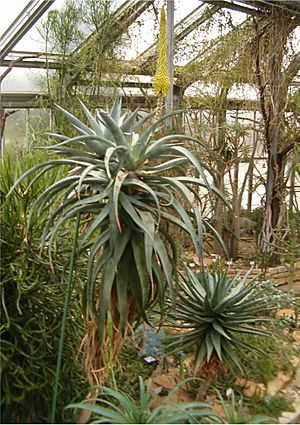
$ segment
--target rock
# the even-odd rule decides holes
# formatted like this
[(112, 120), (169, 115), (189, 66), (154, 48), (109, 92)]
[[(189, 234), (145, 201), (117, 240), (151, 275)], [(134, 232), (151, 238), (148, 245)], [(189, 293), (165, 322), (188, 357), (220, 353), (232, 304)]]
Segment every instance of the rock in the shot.
[(292, 335), (293, 338), (295, 342), (300, 343), (300, 330), (297, 330), (293, 332)]
[(296, 388), (300, 389), (300, 368), (298, 368), (297, 372), (296, 372), (294, 384)]
[(172, 370), (171, 368), (168, 373), (160, 370), (155, 371), (152, 375), (152, 379), (153, 383), (160, 387), (162, 387), (169, 390), (173, 389), (177, 384), (178, 378), (178, 373), (177, 369)]
[(274, 395), (284, 388), (284, 386), (292, 380), (292, 373), (285, 373), (281, 371), (279, 371), (275, 378), (269, 382), (268, 381), (267, 388), (267, 394), (272, 395)]
[(278, 318), (279, 317), (292, 317), (295, 321), (295, 310), (293, 309), (281, 309), (279, 310), (278, 310), (276, 314)]
[(188, 371), (193, 371), (195, 363), (195, 357), (193, 354), (192, 356), (186, 357), (183, 362), (184, 366), (187, 372)]
[(295, 423), (290, 421), (293, 419), (294, 415), (294, 413), (292, 412), (283, 412), (281, 417), (279, 419), (279, 423), (282, 424)]
[(256, 229), (257, 223), (246, 217), (239, 217), (240, 233), (243, 234), (254, 234)]
[(242, 378), (238, 378), (235, 382), (235, 384), (239, 386), (244, 387), (243, 392), (244, 396), (249, 397), (253, 397), (254, 395), (258, 396), (262, 396), (265, 395), (266, 391), (266, 387), (263, 383), (259, 383), (249, 380), (251, 381), (246, 381), (246, 380)]
[(299, 357), (294, 355), (293, 357), (292, 355), (291, 362), (294, 368), (300, 367), (300, 359)]

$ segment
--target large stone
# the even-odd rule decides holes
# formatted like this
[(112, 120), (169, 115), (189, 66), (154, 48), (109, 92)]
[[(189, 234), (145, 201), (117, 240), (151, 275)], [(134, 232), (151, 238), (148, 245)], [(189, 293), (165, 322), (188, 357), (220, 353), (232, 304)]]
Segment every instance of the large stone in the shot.
[(295, 342), (300, 343), (300, 330), (297, 330), (293, 332), (292, 336)]
[(243, 387), (243, 392), (244, 396), (248, 397), (259, 396), (264, 396), (266, 392), (266, 387), (263, 383), (259, 383), (250, 380), (248, 381), (242, 378), (238, 378), (235, 382), (236, 385)]
[(292, 380), (293, 374), (291, 373), (285, 373), (281, 371), (279, 371), (275, 378), (269, 382), (268, 381), (267, 388), (267, 394), (272, 395), (274, 395), (284, 388), (286, 384), (287, 384)]
[(300, 391), (300, 368), (298, 368), (297, 372), (296, 372), (294, 384), (296, 388), (298, 388)]
[(163, 387), (164, 389), (171, 390), (176, 386), (179, 379), (178, 372), (178, 370), (174, 368), (170, 368), (168, 372), (163, 371), (159, 369), (153, 372), (152, 377), (151, 377), (154, 384), (159, 387)]
[(295, 310), (293, 309), (281, 309), (279, 310), (278, 310), (276, 314), (278, 318), (279, 317), (292, 317), (295, 321)]
[(291, 359), (291, 364), (292, 362), (293, 367), (296, 367), (294, 368), (300, 367), (300, 357), (293, 355)]

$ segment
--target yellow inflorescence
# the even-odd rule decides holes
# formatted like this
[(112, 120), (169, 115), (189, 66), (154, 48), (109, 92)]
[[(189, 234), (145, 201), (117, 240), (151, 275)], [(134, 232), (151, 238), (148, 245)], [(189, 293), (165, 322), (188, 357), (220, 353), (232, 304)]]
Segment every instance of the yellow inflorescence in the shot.
[(158, 52), (157, 67), (156, 72), (154, 77), (153, 86), (155, 94), (158, 95), (166, 96), (168, 92), (170, 84), (167, 67), (167, 37), (166, 32), (167, 28), (165, 10), (162, 6), (160, 17), (160, 27), (158, 45)]

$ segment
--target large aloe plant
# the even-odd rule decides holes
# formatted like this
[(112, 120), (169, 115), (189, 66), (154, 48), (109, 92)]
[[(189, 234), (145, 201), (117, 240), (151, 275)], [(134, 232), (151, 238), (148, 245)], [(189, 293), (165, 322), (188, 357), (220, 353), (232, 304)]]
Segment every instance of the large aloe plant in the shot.
[[(115, 331), (125, 336), (128, 325), (140, 317), (147, 319), (147, 309), (159, 300), (163, 310), (166, 287), (173, 293), (177, 259), (176, 244), (169, 231), (169, 225), (185, 230), (190, 236), (197, 254), (201, 255), (202, 248), (201, 239), (206, 226), (211, 226), (202, 220), (197, 203), (199, 188), (203, 187), (218, 196), (222, 196), (208, 181), (204, 172), (204, 167), (184, 145), (197, 142), (192, 138), (184, 135), (169, 135), (155, 140), (156, 132), (164, 116), (142, 131), (145, 122), (154, 115), (149, 114), (138, 120), (138, 109), (128, 116), (121, 114), (121, 101), (118, 97), (110, 111), (98, 110), (94, 117), (82, 103), (90, 127), (68, 112), (59, 108), (79, 134), (76, 138), (55, 134), (49, 135), (57, 139), (59, 143), (45, 148), (61, 157), (35, 165), (18, 179), (11, 190), (15, 189), (19, 183), (31, 176), (27, 190), (38, 179), (55, 167), (66, 167), (65, 176), (49, 186), (36, 200), (31, 211), (48, 209), (49, 217), (42, 236), (43, 245), (47, 244), (50, 253), (61, 228), (73, 229), (69, 221), (79, 216), (83, 219), (78, 245), (79, 252), (88, 252), (88, 273), (82, 293), (85, 311), (97, 322), (97, 336), (100, 346), (104, 344), (106, 337), (107, 314), (111, 314)], [(196, 177), (186, 177), (185, 171), (187, 165), (194, 166)], [(101, 361), (94, 368), (99, 369), (103, 366)]]

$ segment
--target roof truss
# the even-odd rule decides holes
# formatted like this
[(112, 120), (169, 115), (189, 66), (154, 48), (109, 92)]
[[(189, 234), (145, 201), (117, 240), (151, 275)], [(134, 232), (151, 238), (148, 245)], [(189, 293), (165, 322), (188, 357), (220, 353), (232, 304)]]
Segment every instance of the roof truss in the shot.
[(0, 59), (2, 60), (10, 53), (13, 48), (41, 17), (52, 4), (53, 4), (55, 0), (30, 0), (21, 12), (3, 34), (0, 39)]

